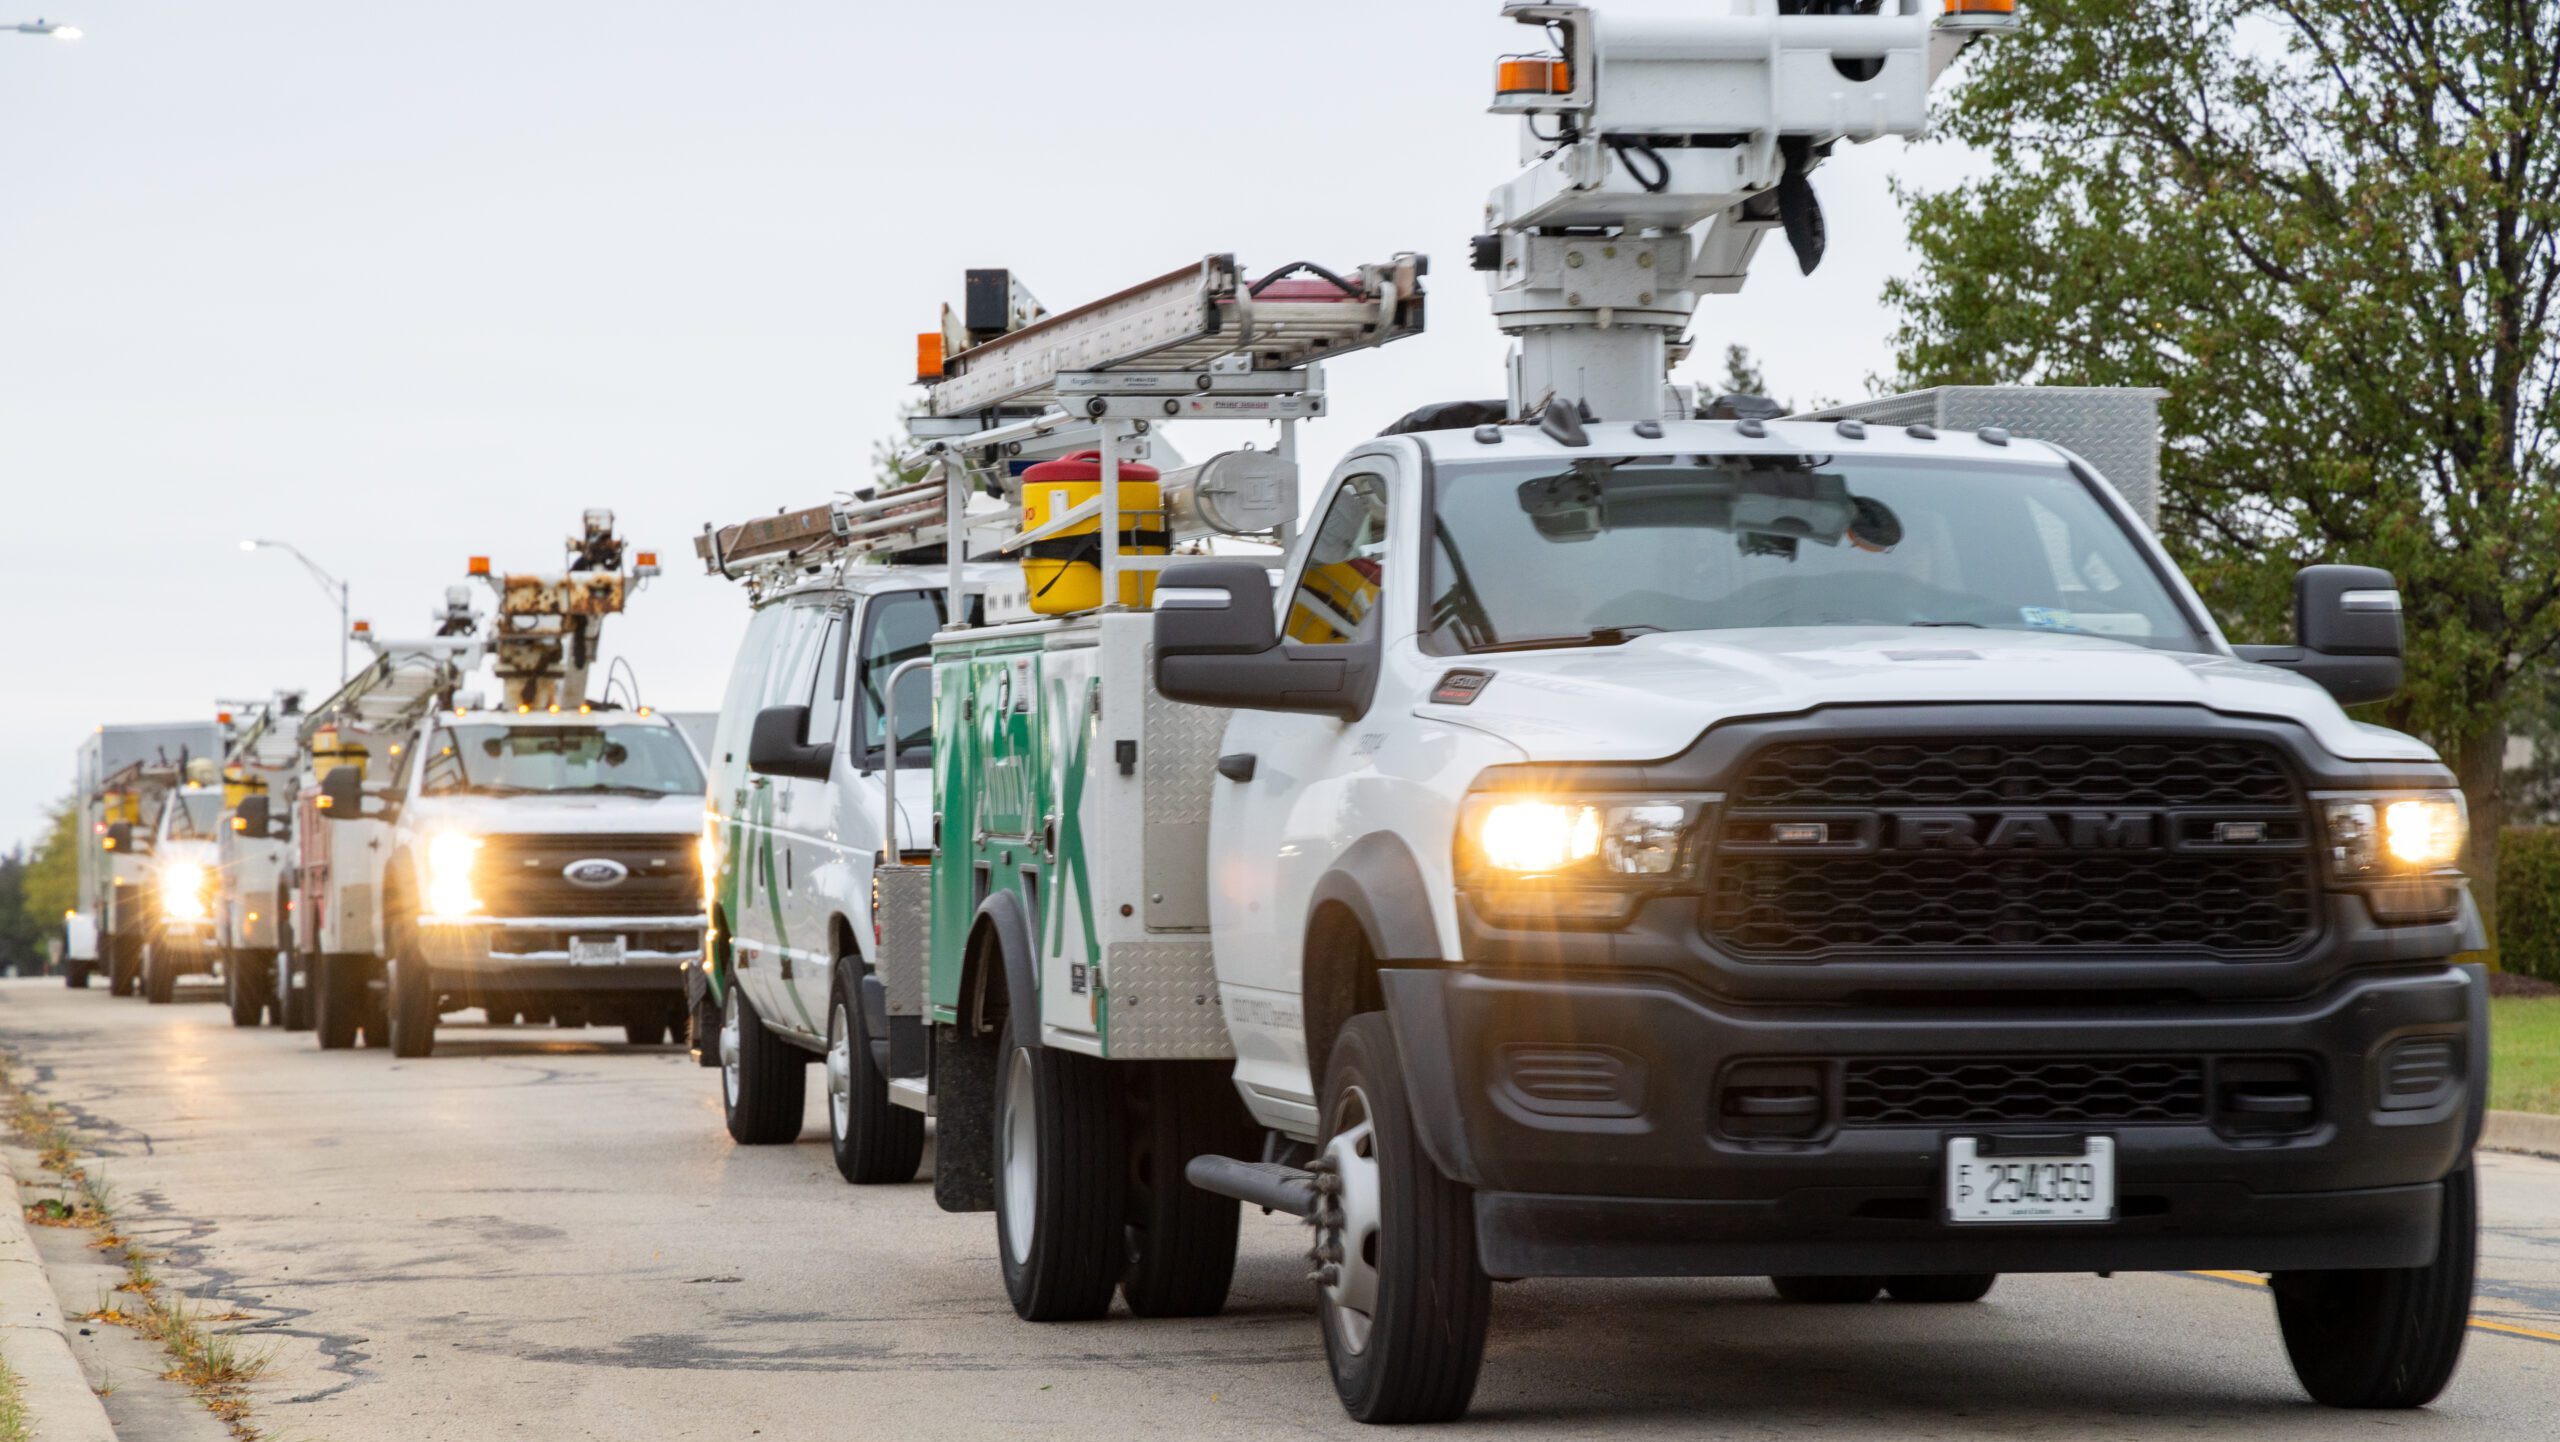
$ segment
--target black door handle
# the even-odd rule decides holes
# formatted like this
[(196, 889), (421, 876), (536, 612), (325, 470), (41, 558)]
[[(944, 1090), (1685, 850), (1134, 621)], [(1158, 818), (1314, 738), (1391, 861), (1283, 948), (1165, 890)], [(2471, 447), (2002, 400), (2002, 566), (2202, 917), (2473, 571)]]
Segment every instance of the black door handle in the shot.
[(1234, 753), (1219, 757), (1215, 768), (1219, 774), (1229, 780), (1240, 783), (1251, 781), (1255, 775), (1257, 758), (1254, 753)]

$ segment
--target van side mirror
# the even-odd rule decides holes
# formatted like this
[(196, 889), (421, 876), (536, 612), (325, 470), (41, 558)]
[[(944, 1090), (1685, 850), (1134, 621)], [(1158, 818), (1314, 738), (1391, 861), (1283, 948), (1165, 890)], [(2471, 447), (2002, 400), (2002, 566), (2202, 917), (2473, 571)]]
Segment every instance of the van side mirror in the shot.
[(236, 829), (240, 834), (251, 839), (265, 839), (273, 834), (271, 805), (269, 797), (263, 793), (255, 793), (243, 797), (235, 809)]
[(1348, 722), (1366, 713), (1376, 684), (1379, 645), (1373, 636), (1339, 644), (1299, 644), (1280, 640), (1274, 620), (1270, 576), (1259, 564), (1239, 561), (1203, 561), (1165, 569), (1154, 596), (1155, 679), (1158, 691), (1170, 700), (1200, 705), (1331, 715)]
[(749, 741), (748, 767), (754, 773), (815, 780), (825, 780), (831, 772), (835, 749), (833, 741), (812, 745), (807, 742), (810, 708), (803, 704), (765, 708), (755, 716)]
[(2379, 568), (2345, 565), (2313, 565), (2298, 570), (2295, 586), (2295, 643), (2290, 646), (2243, 646), (2234, 648), (2244, 659), (2293, 671), (2328, 689), (2343, 705), (2385, 700), (2397, 692), (2403, 679), (2404, 636), (2401, 598), (2392, 574)]
[(361, 819), (363, 798), (361, 772), (354, 766), (340, 765), (334, 767), (322, 776), (319, 787), (318, 809), (324, 818), (334, 821)]

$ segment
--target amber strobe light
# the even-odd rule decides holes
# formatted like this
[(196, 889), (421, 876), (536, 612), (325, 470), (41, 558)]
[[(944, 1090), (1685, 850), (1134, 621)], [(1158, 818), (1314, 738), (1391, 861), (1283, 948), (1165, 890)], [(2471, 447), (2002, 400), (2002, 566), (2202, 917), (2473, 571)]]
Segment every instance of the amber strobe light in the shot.
[(916, 378), (919, 383), (935, 383), (944, 379), (945, 352), (945, 338), (938, 332), (923, 332), (916, 335)]
[(1565, 94), (1571, 90), (1570, 67), (1565, 60), (1552, 57), (1506, 57), (1497, 62), (1497, 96), (1552, 94)]

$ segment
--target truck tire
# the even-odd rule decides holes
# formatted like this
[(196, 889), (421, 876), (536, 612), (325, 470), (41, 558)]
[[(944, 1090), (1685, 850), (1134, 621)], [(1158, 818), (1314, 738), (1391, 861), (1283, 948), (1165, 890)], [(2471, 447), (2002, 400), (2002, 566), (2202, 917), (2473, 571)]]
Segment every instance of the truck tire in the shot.
[(143, 963), (143, 988), (146, 1001), (154, 1005), (164, 1005), (173, 1001), (175, 980), (173, 964), (165, 955), (166, 948), (158, 945), (149, 945), (144, 948)]
[(796, 1142), (801, 1132), (804, 1113), (807, 1055), (767, 1031), (741, 985), (732, 978), (725, 997), (720, 1045), (725, 1119), (732, 1139), (740, 1145), (774, 1145)]
[(363, 1023), (367, 997), (358, 957), (319, 955), (312, 960), (314, 1030), (321, 1049), (346, 1049), (354, 1046)]
[(659, 1046), (667, 1043), (670, 1033), (669, 1024), (662, 1018), (653, 1018), (645, 1020), (630, 1020), (623, 1024), (626, 1044), (633, 1046)]
[(1119, 1289), (1131, 1312), (1144, 1317), (1211, 1316), (1222, 1310), (1232, 1282), (1238, 1244), (1239, 1202), (1194, 1188), (1184, 1177), (1190, 1159), (1203, 1154), (1240, 1155), (1252, 1139), (1224, 1064), (1164, 1062), (1145, 1065), (1145, 1075), (1129, 1088), (1129, 1161), (1126, 1262)]
[(1107, 1313), (1122, 1270), (1126, 1174), (1123, 1107), (1113, 1064), (1050, 1048), (1007, 1044), (999, 1058), (993, 1119), (998, 1249), (1003, 1281), (1017, 1314), (1027, 1321), (1091, 1320)]
[(1452, 1421), (1465, 1413), (1480, 1369), (1491, 1310), (1491, 1286), (1478, 1257), (1472, 1192), (1440, 1172), (1419, 1143), (1394, 1037), (1383, 1012), (1352, 1017), (1334, 1041), (1323, 1091), (1325, 1144), (1317, 1165), (1327, 1193), (1316, 1220), (1319, 1321), (1336, 1390), (1348, 1414), (1365, 1424)]
[(2402, 1409), (2424, 1406), (2440, 1393), (2456, 1369), (2468, 1325), (2476, 1264), (2477, 1208), (2473, 1169), (2468, 1159), (2444, 1181), (2436, 1256), (2425, 1266), (2397, 1269), (2278, 1272), (2270, 1277), (2281, 1331), (2297, 1377), (2313, 1400), (2335, 1408)]
[(1959, 1304), (1977, 1302), (1987, 1295), (1997, 1281), (1998, 1273), (1970, 1273), (1886, 1277), (1883, 1284), (1885, 1291), (1897, 1302), (1926, 1304)]
[(706, 993), (700, 1002), (691, 1007), (688, 1014), (688, 1048), (699, 1066), (713, 1068), (721, 1066), (720, 1038), (722, 1027), (721, 1009)]
[(64, 974), (66, 987), (72, 989), (88, 989), (93, 964), (85, 960), (66, 960)]
[(276, 979), (276, 999), (273, 1015), (276, 1024), (288, 1032), (312, 1030), (314, 1024), (312, 987), (307, 975), (302, 985), (296, 985), (297, 957), (290, 949), (280, 949), (275, 955), (273, 963)]
[(386, 961), (386, 1009), (391, 1052), (398, 1058), (426, 1058), (433, 1053), (439, 1016), (432, 969), (415, 956), (416, 946), (404, 932), (398, 940), (399, 953)]
[(825, 1067), (831, 1145), (837, 1170), (846, 1182), (861, 1185), (898, 1184), (913, 1181), (920, 1166), (925, 1138), (922, 1114), (896, 1105), (890, 1098), (887, 1079), (873, 1059), (867, 1032), (854, 1009), (861, 962), (849, 955), (838, 959), (830, 999)]
[(114, 996), (123, 997), (133, 995), (136, 989), (139, 964), (138, 945), (125, 938), (113, 938), (108, 948), (110, 993)]
[(222, 962), (226, 1000), (233, 1025), (240, 1028), (253, 1028), (262, 1024), (266, 1012), (265, 990), (259, 973), (262, 963), (251, 959), (252, 954), (235, 949), (226, 949)]
[(1788, 1276), (1771, 1276), (1771, 1285), (1781, 1299), (1792, 1303), (1823, 1305), (1857, 1304), (1872, 1300), (1884, 1285), (1884, 1279), (1874, 1276)]

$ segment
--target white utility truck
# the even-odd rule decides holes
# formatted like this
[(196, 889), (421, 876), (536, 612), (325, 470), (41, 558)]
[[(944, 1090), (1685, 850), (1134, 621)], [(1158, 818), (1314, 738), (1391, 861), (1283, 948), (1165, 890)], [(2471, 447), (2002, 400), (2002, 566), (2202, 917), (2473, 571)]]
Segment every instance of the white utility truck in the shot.
[(232, 725), (223, 764), (224, 818), (217, 833), (212, 927), (233, 1024), (246, 1027), (270, 1020), (291, 1030), (309, 1027), (307, 990), (299, 1016), (288, 1013), (278, 978), (288, 975), (295, 866), (290, 830), (295, 782), (301, 770), (298, 725), (302, 716), (302, 692), (278, 690), (262, 701), (232, 703), (223, 714)]
[(167, 793), (186, 784), (190, 775), (204, 781), (222, 753), (222, 729), (212, 722), (101, 726), (83, 741), (77, 756), (75, 785), (81, 843), (77, 856), (78, 905), (66, 920), (65, 977), (68, 986), (85, 989), (94, 970), (105, 967), (113, 995), (130, 995), (140, 983), (145, 948), (158, 917), (151, 847)]
[[(1350, 1415), (1378, 1423), (1455, 1417), (1474, 1390), (1496, 1278), (1764, 1274), (1793, 1302), (1966, 1303), (2004, 1272), (2217, 1268), (2269, 1272), (2279, 1325), (2306, 1391), (2334, 1406), (2419, 1406), (2451, 1376), (2468, 1314), (2486, 1042), (2477, 917), (2458, 867), (2468, 822), (2451, 774), (2422, 743), (2346, 716), (2399, 683), (2402, 619), (2387, 573), (2331, 564), (2300, 573), (2293, 645), (2229, 643), (2124, 493), (2072, 450), (1991, 424), (1951, 429), (1956, 397), (1794, 420), (1747, 396), (1700, 401), (1668, 378), (1699, 294), (1734, 290), (1770, 230), (1810, 269), (1824, 233), (1809, 177), (1836, 144), (1923, 132), (1930, 82), (1971, 39), (2015, 23), (2004, 0), (1780, 0), (1721, 15), (1610, 22), (1579, 5), (1510, 5), (1554, 50), (1501, 61), (1493, 109), (1520, 121), (1524, 172), (1493, 192), (1475, 257), (1513, 347), (1505, 402), (1428, 406), (1340, 460), (1281, 556), (1165, 557), (1202, 497), (1133, 473), (1128, 451), (1156, 421), (1313, 402), (1288, 349), (1364, 307), (1386, 329), (1419, 321), (1418, 264), (1363, 270), (1323, 297), (1165, 280), (944, 348), (909, 462), (934, 466), (945, 493), (839, 503), (817, 528), (852, 545), (895, 499), (951, 527), (949, 593), (970, 596), (965, 559), (1021, 556), (1023, 592), (960, 606), (933, 645), (933, 830), (883, 835), (874, 876), (875, 1067), (851, 1069), (879, 1106), (932, 1109), (939, 1201), (994, 1211), (1003, 1283), (1025, 1318), (1214, 1310), (1228, 1288), (1239, 1199), (1304, 1217), (1331, 1380)], [(1070, 433), (1100, 454), (1082, 487), (1016, 467)]]
[[(304, 719), (296, 839), (300, 858), (295, 955), (307, 961), (320, 1046), (388, 1045), (400, 1056), (427, 1056), (444, 1011), (477, 1006), (498, 1019), (621, 1024), (634, 1044), (662, 1043), (683, 1021), (683, 964), (700, 952), (703, 912), (697, 841), (704, 784), (698, 758), (678, 727), (648, 709), (589, 698), (601, 625), (656, 568), (654, 553), (638, 552), (628, 571), (610, 511), (589, 511), (562, 572), (498, 574), (480, 557), (469, 568), (497, 593), (485, 638), (464, 586), (450, 589), (433, 638), (373, 641), (377, 660)], [(461, 688), (484, 659), (493, 667), (500, 700), (489, 705)]]

